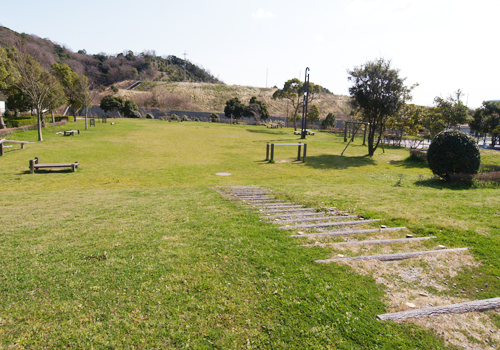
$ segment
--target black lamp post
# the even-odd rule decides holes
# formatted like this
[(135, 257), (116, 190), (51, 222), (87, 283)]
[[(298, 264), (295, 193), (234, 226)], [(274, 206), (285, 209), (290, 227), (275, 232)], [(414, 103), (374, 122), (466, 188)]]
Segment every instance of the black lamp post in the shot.
[(304, 88), (303, 107), (303, 111), (301, 127), (301, 139), (306, 139), (307, 120), (306, 120), (308, 96), (309, 80), (309, 69), (310, 68), (306, 67), (305, 74)]

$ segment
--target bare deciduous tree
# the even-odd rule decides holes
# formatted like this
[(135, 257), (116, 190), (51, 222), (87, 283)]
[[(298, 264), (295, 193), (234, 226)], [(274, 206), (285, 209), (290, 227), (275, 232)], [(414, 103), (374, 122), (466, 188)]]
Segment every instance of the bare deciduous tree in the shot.
[(42, 131), (43, 117), (43, 110), (48, 107), (49, 96), (58, 88), (58, 82), (52, 75), (41, 68), (37, 61), (34, 60), (31, 55), (21, 50), (12, 50), (9, 55), (0, 55), (0, 65), (4, 66), (8, 73), (6, 81), (7, 84), (16, 88), (32, 101), (37, 110), (38, 124), (38, 140), (43, 141)]

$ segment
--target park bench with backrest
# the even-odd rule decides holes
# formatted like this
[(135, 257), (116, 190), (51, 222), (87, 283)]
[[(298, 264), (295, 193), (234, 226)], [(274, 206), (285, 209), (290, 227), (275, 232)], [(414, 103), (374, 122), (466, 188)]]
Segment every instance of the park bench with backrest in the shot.
[(75, 172), (77, 167), (79, 166), (79, 162), (77, 161), (73, 163), (47, 163), (45, 164), (39, 163), (39, 158), (35, 156), (35, 160), (29, 160), (30, 172), (33, 173), (38, 169), (45, 168), (71, 168), (72, 172)]

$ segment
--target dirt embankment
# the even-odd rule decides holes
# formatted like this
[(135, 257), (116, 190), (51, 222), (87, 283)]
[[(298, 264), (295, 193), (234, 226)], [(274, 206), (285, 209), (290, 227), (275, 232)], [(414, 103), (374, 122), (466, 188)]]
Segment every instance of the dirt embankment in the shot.
[[(145, 82), (133, 90), (126, 90), (126, 87), (130, 86), (133, 81), (127, 81), (115, 85), (121, 89), (115, 94), (124, 98), (133, 100), (141, 107), (148, 107), (173, 110), (216, 112), (223, 113), (226, 101), (237, 96), (244, 103), (248, 103), (251, 97), (255, 96), (259, 100), (264, 101), (267, 105), (271, 115), (283, 117), (293, 113), (293, 106), (285, 100), (273, 100), (272, 96), (276, 89), (231, 85), (225, 85), (205, 83), (162, 83)], [(323, 118), (330, 112), (335, 114), (338, 119), (346, 119), (350, 111), (349, 102), (350, 98), (346, 96), (323, 93), (318, 93), (312, 104), (319, 106), (321, 118)], [(112, 92), (106, 91), (101, 96)]]

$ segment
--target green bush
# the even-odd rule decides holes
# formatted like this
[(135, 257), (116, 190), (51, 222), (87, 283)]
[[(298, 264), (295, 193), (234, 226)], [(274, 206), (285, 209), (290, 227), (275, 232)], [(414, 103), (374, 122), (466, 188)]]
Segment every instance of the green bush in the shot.
[(136, 113), (133, 112), (138, 112), (139, 110), (139, 108), (136, 103), (132, 100), (126, 100), (122, 109), (121, 110), (123, 114), (127, 117), (132, 118), (140, 118), (140, 113), (138, 117)]
[(139, 111), (132, 111), (129, 116), (131, 118), (140, 118), (142, 117)]
[(480, 166), (480, 152), (476, 143), (472, 137), (465, 133), (457, 130), (447, 130), (437, 134), (429, 147), (427, 154), (427, 160), (430, 168), (434, 174), (449, 181), (452, 174), (477, 174)]
[[(13, 128), (20, 127), (37, 124), (38, 120), (37, 116), (26, 115), (24, 116), (19, 114), (19, 112), (7, 112), (7, 110), (4, 114), (4, 122), (8, 128)], [(64, 119), (68, 120), (68, 116), (55, 115), (54, 118), (56, 122), (58, 122)], [(45, 114), (44, 117), (46, 124), (51, 123), (52, 121), (52, 116), (49, 114)]]
[(151, 113), (147, 113), (146, 115), (146, 119), (154, 119), (154, 117)]
[(172, 114), (170, 117), (170, 121), (180, 121), (179, 115), (178, 117), (176, 114)]
[(220, 117), (217, 114), (213, 113), (212, 113), (209, 118), (209, 121), (212, 122), (218, 122), (220, 121)]
[(200, 119), (199, 118), (195, 118), (194, 121), (196, 122), (200, 122)]
[(191, 120), (187, 117), (189, 116), (184, 115), (181, 117), (181, 121), (188, 121)]

